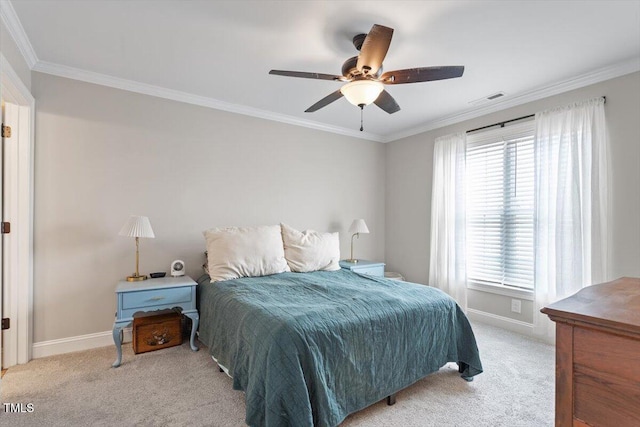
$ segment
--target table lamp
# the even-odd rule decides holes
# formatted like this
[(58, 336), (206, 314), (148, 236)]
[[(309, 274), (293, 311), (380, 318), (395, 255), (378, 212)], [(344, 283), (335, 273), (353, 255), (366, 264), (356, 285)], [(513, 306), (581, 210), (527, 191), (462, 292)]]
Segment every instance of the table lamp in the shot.
[(359, 259), (355, 259), (353, 255), (353, 249), (354, 237), (359, 238), (360, 233), (368, 234), (369, 230), (364, 220), (362, 219), (355, 219), (352, 223), (348, 231), (349, 233), (353, 233), (351, 239), (351, 258), (346, 261), (352, 263), (357, 263)]
[(135, 273), (131, 276), (129, 276), (125, 279), (130, 282), (146, 280), (148, 276), (139, 274), (139, 238), (154, 238), (155, 236), (150, 224), (148, 217), (144, 216), (134, 216), (132, 215), (121, 229), (118, 235), (130, 237), (135, 237), (136, 246)]

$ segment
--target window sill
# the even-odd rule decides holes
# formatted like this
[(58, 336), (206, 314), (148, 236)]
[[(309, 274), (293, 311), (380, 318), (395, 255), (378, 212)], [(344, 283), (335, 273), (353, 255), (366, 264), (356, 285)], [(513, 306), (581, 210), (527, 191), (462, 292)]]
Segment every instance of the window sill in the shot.
[(511, 297), (520, 299), (534, 301), (534, 293), (532, 290), (528, 290), (512, 288), (499, 285), (494, 285), (483, 283), (471, 282), (467, 282), (467, 289), (470, 289), (490, 293)]

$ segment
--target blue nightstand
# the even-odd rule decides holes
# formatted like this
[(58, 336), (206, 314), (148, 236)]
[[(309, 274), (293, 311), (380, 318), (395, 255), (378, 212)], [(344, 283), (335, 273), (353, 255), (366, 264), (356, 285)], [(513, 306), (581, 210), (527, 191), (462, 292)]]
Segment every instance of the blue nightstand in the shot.
[(192, 320), (192, 326), (190, 338), (190, 348), (196, 352), (198, 348), (195, 344), (195, 334), (198, 328), (199, 316), (196, 306), (196, 289), (197, 283), (187, 276), (180, 277), (167, 277), (135, 282), (122, 281), (118, 283), (116, 290), (117, 300), (117, 311), (113, 329), (113, 337), (117, 352), (117, 358), (112, 367), (120, 367), (122, 356), (122, 329), (132, 324), (134, 313), (145, 312), (176, 308), (182, 308), (181, 313)]
[(360, 260), (356, 263), (352, 263), (345, 260), (341, 260), (339, 264), (341, 268), (350, 270), (357, 273), (380, 277), (384, 277), (384, 271), (385, 263), (368, 261), (364, 260)]

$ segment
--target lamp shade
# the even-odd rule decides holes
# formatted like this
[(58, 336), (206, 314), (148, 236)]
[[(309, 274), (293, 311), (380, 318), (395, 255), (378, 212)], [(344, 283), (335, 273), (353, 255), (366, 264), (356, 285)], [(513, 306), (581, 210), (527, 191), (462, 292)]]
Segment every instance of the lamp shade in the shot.
[(132, 215), (124, 225), (118, 234), (122, 236), (135, 237), (150, 238), (154, 238), (155, 236), (150, 223), (148, 217), (144, 216), (134, 216)]
[(371, 80), (357, 80), (352, 82), (345, 84), (340, 90), (350, 103), (357, 106), (364, 105), (368, 105), (375, 101), (383, 90), (384, 88), (383, 83)]
[(364, 220), (362, 219), (355, 219), (352, 223), (348, 231), (350, 233), (362, 233), (366, 234), (370, 232)]

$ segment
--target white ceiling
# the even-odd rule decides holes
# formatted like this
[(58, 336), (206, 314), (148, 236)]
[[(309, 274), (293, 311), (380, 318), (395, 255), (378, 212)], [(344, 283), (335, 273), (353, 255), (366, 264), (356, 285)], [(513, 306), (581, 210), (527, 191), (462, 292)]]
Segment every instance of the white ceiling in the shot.
[[(3, 0), (3, 19), (9, 17), (9, 28), (31, 63), (32, 69), (223, 109), (381, 141), (387, 141), (538, 98), (557, 91), (640, 70), (640, 1), (196, 1), (125, 1)], [(338, 82), (293, 78), (268, 75), (270, 69), (339, 74), (343, 61), (357, 53), (350, 40), (356, 33), (366, 33), (374, 23), (395, 28), (394, 36), (384, 64), (385, 71), (424, 66), (465, 65), (465, 74), (457, 79), (386, 87), (403, 109), (391, 116), (374, 106), (364, 108), (365, 133), (359, 133), (360, 109), (341, 99), (314, 113), (304, 113), (305, 109), (341, 86)], [(507, 96), (491, 103), (476, 105), (469, 103), (501, 90)]]

